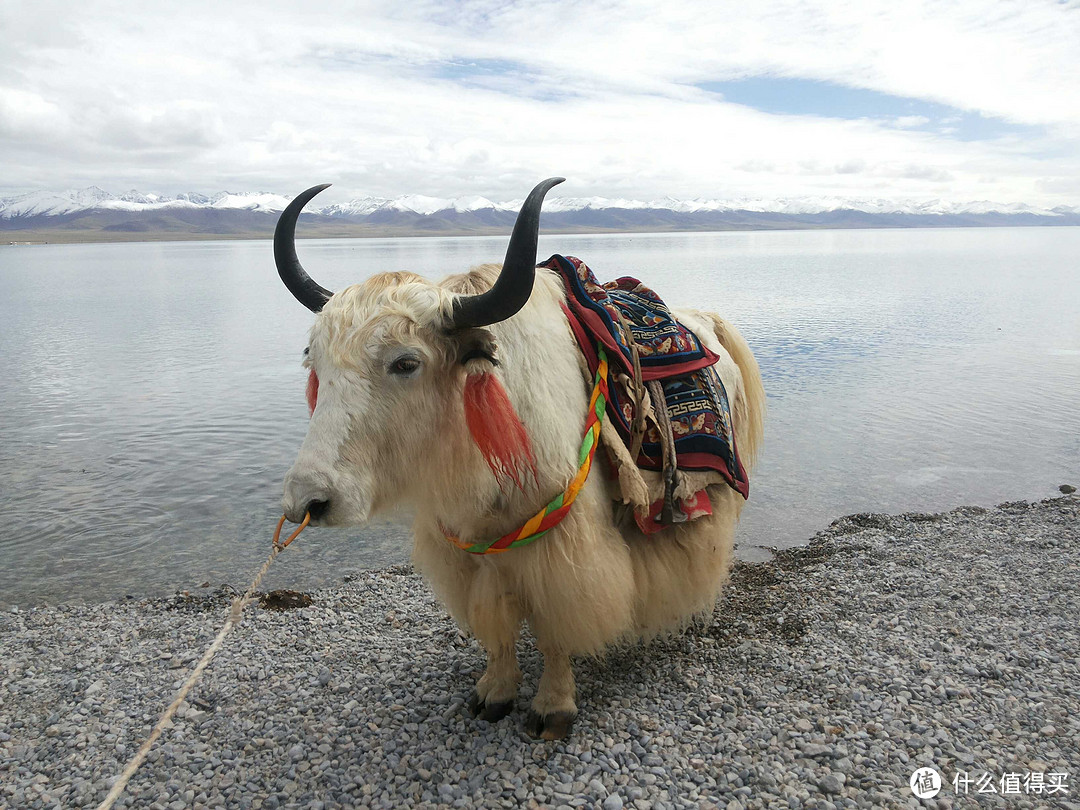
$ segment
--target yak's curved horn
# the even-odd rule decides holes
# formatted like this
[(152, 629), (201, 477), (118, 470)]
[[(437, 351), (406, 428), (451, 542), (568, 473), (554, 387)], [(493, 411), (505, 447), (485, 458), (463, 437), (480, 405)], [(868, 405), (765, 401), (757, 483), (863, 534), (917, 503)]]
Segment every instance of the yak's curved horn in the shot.
[(309, 277), (298, 260), (295, 248), (295, 225), (301, 210), (312, 198), (331, 184), (322, 184), (308, 189), (296, 197), (286, 208), (279, 217), (274, 236), (274, 256), (279, 275), (287, 288), (301, 303), (314, 312), (319, 312), (333, 293), (319, 285)]
[(544, 197), (551, 188), (565, 180), (557, 176), (541, 182), (531, 191), (520, 209), (511, 237), (501, 273), (493, 287), (485, 293), (472, 296), (462, 296), (455, 300), (452, 318), (454, 327), (460, 329), (484, 326), (508, 319), (520, 310), (528, 300), (532, 290), (535, 270), (540, 211)]

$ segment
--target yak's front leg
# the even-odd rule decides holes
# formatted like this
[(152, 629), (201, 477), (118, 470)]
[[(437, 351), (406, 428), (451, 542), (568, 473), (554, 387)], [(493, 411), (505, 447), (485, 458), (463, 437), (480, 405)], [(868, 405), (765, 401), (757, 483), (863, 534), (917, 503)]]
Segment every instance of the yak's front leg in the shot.
[(469, 622), (473, 632), (484, 647), (488, 656), (487, 668), (469, 698), (468, 706), (473, 716), (493, 722), (505, 717), (513, 708), (521, 675), (516, 656), (516, 644), (522, 620), (522, 612), (518, 598), (503, 590), (494, 569), (481, 570), (474, 580), (469, 602)]
[(544, 657), (544, 669), (526, 721), (526, 729), (531, 736), (547, 740), (555, 740), (567, 737), (577, 716), (577, 709), (575, 701), (575, 684), (569, 655), (560, 648), (547, 646), (538, 640), (538, 645)]

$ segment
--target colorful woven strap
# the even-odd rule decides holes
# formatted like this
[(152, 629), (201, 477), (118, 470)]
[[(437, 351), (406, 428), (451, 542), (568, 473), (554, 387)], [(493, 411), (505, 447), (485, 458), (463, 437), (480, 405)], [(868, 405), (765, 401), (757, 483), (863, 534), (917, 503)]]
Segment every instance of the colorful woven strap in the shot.
[(608, 395), (608, 364), (606, 355), (601, 347), (597, 349), (599, 362), (591, 395), (584, 434), (579, 453), (579, 466), (576, 474), (565, 490), (557, 496), (519, 529), (493, 541), (468, 544), (443, 529), (445, 536), (461, 549), (476, 554), (498, 553), (530, 543), (545, 534), (565, 517), (588, 477), (597, 446)]

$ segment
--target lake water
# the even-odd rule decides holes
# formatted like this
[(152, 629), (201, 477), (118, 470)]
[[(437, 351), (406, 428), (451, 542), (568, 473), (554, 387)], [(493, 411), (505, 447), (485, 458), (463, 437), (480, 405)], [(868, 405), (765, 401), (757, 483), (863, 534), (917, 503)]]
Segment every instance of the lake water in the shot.
[[(603, 281), (626, 273), (643, 279), (670, 302), (717, 310), (741, 328), (760, 361), (769, 397), (766, 443), (739, 534), (741, 556), (760, 559), (763, 547), (801, 544), (839, 515), (864, 511), (925, 511), (1055, 495), (1060, 483), (1080, 483), (1080, 228), (1033, 228), (543, 236), (539, 255), (561, 252), (582, 257)], [(313, 316), (286, 293), (274, 270), (270, 242), (237, 242), (0, 247), (0, 605), (141, 596), (226, 582), (242, 588), (268, 552), (283, 479), (306, 430), (302, 352)], [(378, 271), (409, 269), (434, 278), (503, 256), (501, 237), (302, 241), (298, 250), (314, 278), (335, 290)], [(273, 570), (266, 586), (306, 588), (339, 581), (348, 571), (406, 561), (410, 543), (407, 530), (382, 523), (362, 531), (319, 530), (306, 533)]]

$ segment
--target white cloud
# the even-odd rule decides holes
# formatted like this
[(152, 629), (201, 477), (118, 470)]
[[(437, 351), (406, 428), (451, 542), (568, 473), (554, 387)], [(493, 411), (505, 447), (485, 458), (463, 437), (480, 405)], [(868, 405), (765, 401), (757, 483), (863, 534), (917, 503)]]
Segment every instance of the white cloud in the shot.
[[(767, 2), (756, 4), (694, 0), (664, 4), (635, 0), (593, 4), (574, 1), (322, 4), (301, 10), (295, 3), (121, 4), (91, 0), (59, 7), (25, 4), (0, 20), (7, 42), (0, 55), (0, 192), (89, 185), (163, 192), (262, 189), (290, 193), (316, 182), (334, 181), (330, 202), (361, 194), (516, 197), (543, 175), (566, 174), (568, 194), (647, 198), (821, 194), (1021, 200), (1037, 204), (1074, 203), (1080, 168), (1080, 85), (1074, 67), (1080, 12), (1074, 5), (1032, 0), (1013, 4), (976, 0), (945, 4), (926, 2)], [(966, 142), (919, 128), (930, 122), (901, 113), (880, 122), (772, 115), (720, 101), (692, 85), (762, 75), (815, 79), (938, 103), (1035, 128), (1038, 138)]]
[(69, 124), (64, 110), (57, 104), (47, 101), (39, 95), (12, 88), (0, 87), (0, 136), (17, 140), (46, 139), (52, 140), (57, 132), (61, 131)]

